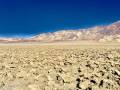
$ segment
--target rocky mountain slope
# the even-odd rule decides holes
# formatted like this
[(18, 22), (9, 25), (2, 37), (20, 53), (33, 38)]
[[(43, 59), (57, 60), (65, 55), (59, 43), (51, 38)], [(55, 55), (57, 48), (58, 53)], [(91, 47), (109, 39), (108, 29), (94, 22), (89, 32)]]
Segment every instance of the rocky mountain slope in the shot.
[(97, 26), (90, 28), (85, 29), (71, 30), (62, 30), (51, 33), (45, 33), (41, 34), (28, 38), (24, 39), (18, 38), (2, 38), (1, 37), (0, 42), (48, 42), (63, 41), (73, 41), (88, 40), (98, 41), (102, 42), (111, 41), (115, 41), (120, 42), (120, 21), (118, 21), (116, 22), (106, 26)]

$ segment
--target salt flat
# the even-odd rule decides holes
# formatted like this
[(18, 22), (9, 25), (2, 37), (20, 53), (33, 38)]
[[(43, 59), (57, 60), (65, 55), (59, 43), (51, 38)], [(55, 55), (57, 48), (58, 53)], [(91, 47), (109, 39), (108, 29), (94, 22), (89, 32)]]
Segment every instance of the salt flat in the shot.
[(21, 44), (1, 44), (0, 47), (0, 90), (119, 90), (120, 86), (120, 44), (118, 43), (106, 43), (102, 44), (98, 43), (76, 43), (72, 43), (66, 42), (68, 43), (63, 43), (59, 42), (61, 43), (47, 43), (41, 44), (37, 43), (37, 44), (33, 43)]

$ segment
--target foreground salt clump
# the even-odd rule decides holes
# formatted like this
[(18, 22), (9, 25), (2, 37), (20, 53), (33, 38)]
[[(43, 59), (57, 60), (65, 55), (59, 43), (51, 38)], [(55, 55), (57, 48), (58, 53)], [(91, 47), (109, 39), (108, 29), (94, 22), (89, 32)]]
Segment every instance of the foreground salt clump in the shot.
[(120, 49), (115, 49), (95, 48), (85, 48), (85, 49), (78, 46), (61, 46), (63, 47), (55, 46), (40, 46), (35, 45), (31, 46), (1, 46), (0, 49), (0, 90), (119, 90), (120, 86)]

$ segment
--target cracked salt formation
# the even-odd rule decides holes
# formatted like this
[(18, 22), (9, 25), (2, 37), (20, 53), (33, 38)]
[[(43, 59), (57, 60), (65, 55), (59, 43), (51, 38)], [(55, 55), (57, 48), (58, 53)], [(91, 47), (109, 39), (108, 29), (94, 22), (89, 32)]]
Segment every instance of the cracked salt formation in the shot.
[(63, 47), (55, 46), (42, 46), (33, 45), (29, 46), (1, 46), (0, 49), (0, 90), (119, 90), (120, 86), (120, 49), (118, 48), (82, 48), (79, 46), (61, 46)]

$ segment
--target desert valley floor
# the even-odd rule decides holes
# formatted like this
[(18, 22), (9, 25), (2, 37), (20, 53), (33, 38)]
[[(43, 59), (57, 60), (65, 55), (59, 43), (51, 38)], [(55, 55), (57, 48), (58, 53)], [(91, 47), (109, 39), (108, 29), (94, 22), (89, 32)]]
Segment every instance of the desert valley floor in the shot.
[(0, 45), (0, 90), (120, 90), (120, 44), (113, 45), (101, 44), (92, 45), (86, 44), (88, 45), (66, 44), (53, 44), (49, 45), (45, 44), (41, 45), (36, 44), (35, 46), (34, 44), (28, 45), (13, 45), (15, 44), (9, 45), (10, 44), (5, 45), (1, 44), (3, 45)]

